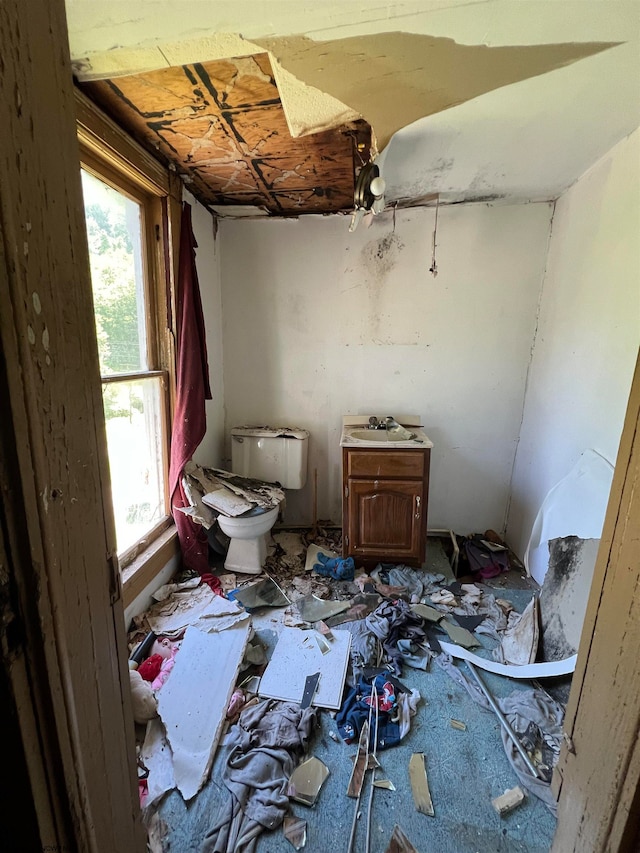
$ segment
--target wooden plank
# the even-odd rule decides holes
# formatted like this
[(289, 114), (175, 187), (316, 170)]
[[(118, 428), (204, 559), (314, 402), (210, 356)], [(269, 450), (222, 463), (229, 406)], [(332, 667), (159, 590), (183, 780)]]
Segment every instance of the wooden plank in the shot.
[(640, 641), (640, 465), (640, 358), (634, 378), (622, 437), (578, 655), (578, 662), (565, 718), (567, 741), (563, 746), (553, 781), (554, 789), (559, 793), (557, 830), (552, 849), (553, 853), (616, 851), (631, 850), (632, 839), (638, 834), (639, 818), (637, 804), (640, 785), (640, 703), (640, 670), (638, 652)]
[(426, 768), (426, 759), (424, 753), (413, 753), (409, 762), (409, 774), (414, 804), (417, 811), (428, 816), (435, 816), (435, 814), (427, 779)]
[[(48, 789), (36, 797), (42, 848), (93, 851), (144, 851), (144, 837), (137, 802), (134, 741), (120, 585), (115, 556), (115, 531), (109, 507), (106, 445), (76, 135), (75, 107), (63, 1), (36, 0), (28, 5), (12, 0), (0, 4), (0, 32), (3, 72), (0, 76), (0, 124), (4, 138), (0, 151), (0, 267), (0, 349), (6, 375), (6, 393), (3, 397), (3, 430), (13, 432), (15, 478), (1, 490), (2, 512), (11, 515), (11, 572), (15, 581), (23, 623), (19, 644), (23, 644), (39, 739), (35, 741)], [(28, 708), (19, 711), (27, 732)], [(16, 695), (19, 710), (26, 700)]]

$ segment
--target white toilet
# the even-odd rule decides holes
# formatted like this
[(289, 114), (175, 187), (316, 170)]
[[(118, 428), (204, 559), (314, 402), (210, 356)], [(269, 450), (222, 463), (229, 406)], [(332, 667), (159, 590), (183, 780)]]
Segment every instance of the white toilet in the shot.
[[(241, 476), (279, 484), (284, 489), (302, 489), (306, 482), (309, 432), (305, 430), (297, 429), (246, 426), (231, 429), (232, 463), (232, 472)], [(270, 531), (278, 517), (280, 505), (267, 510), (258, 507), (240, 516), (230, 517), (219, 515), (217, 520), (221, 530), (231, 539), (225, 562), (225, 570), (249, 574), (260, 574), (267, 556), (267, 543)]]

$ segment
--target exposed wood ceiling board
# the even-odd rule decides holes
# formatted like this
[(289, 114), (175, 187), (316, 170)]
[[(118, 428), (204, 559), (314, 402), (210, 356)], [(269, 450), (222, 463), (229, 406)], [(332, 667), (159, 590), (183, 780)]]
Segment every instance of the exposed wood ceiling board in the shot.
[(370, 127), (361, 121), (339, 128), (295, 139), (291, 138), (267, 54), (257, 56), (189, 65), (81, 85), (84, 91), (140, 142), (183, 174), (195, 196), (207, 205), (248, 204), (265, 207), (273, 213), (335, 212), (352, 208), (356, 164), (361, 165), (356, 148), (366, 151), (370, 144)]

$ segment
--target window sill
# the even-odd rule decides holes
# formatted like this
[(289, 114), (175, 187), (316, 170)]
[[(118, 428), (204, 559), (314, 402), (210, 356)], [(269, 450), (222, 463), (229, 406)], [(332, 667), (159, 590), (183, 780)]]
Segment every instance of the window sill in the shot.
[(122, 594), (124, 607), (128, 607), (174, 556), (180, 555), (176, 526), (172, 524), (161, 533), (153, 542), (137, 555), (121, 572)]

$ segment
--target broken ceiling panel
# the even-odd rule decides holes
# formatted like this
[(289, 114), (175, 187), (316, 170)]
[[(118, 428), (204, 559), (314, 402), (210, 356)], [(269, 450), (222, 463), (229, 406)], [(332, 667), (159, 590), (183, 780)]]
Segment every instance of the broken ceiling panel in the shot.
[(445, 110), (496, 89), (546, 73), (615, 46), (610, 42), (499, 46), (461, 44), (452, 39), (411, 32), (387, 32), (317, 42), (305, 35), (259, 38), (252, 40), (272, 53), (283, 68), (305, 83), (330, 94), (365, 118), (373, 128), (379, 149), (383, 150), (395, 132), (419, 119)]
[(368, 157), (371, 141), (371, 128), (363, 120), (295, 139), (291, 136), (267, 53), (260, 55), (173, 67), (156, 71), (81, 84), (83, 91), (147, 149), (176, 167), (195, 196), (207, 206), (254, 206), (276, 215), (348, 211), (352, 208), (356, 171)]

